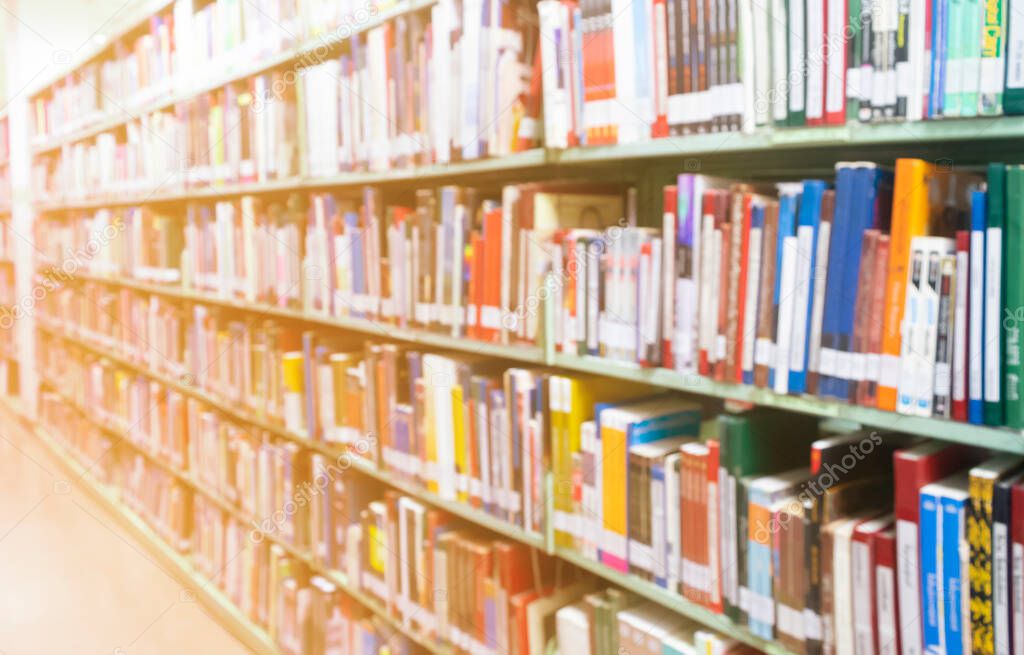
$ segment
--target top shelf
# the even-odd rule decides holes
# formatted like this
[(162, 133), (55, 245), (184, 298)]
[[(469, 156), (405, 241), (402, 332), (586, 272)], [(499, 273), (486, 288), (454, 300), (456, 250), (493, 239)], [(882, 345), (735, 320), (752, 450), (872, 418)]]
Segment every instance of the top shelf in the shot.
[[(366, 32), (398, 16), (418, 11), (433, 6), (438, 0), (404, 0), (391, 8), (381, 11), (374, 17), (357, 25), (344, 25), (336, 27), (326, 33), (303, 39), (299, 44), (272, 55), (252, 61), (233, 58), (222, 68), (205, 71), (188, 71), (175, 76), (174, 91), (130, 108), (121, 108), (112, 115), (101, 116), (93, 123), (32, 144), (33, 156), (60, 149), (65, 145), (86, 139), (119, 126), (146, 114), (171, 107), (180, 102), (238, 81), (293, 62), (298, 67), (324, 58), (324, 54), (354, 35)], [(87, 62), (99, 52), (94, 52), (36, 91), (33, 96), (59, 81), (64, 75)], [(160, 0), (149, 12), (154, 13), (171, 3), (166, 0)]]
[[(81, 67), (99, 56), (120, 38), (143, 24), (153, 15), (166, 9), (174, 4), (174, 0), (141, 0), (141, 1), (125, 3), (115, 14), (97, 28), (91, 39), (72, 52), (66, 54), (72, 58), (52, 74), (47, 76), (39, 83), (33, 86), (27, 97), (34, 98), (47, 90)], [(110, 24), (110, 29), (104, 30)]]

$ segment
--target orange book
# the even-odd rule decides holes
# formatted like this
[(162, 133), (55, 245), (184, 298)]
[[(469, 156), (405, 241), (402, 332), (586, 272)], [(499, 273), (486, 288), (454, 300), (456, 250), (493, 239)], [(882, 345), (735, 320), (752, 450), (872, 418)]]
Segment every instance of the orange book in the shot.
[(481, 339), (492, 341), (498, 340), (501, 330), (501, 317), (502, 251), (503, 213), (500, 207), (489, 212), (485, 217), (481, 270), (483, 282), (479, 334)]
[(928, 223), (928, 179), (934, 169), (930, 163), (917, 159), (898, 159), (896, 163), (894, 185), (889, 257), (886, 284), (879, 383), (877, 391), (877, 408), (892, 411), (896, 408), (897, 390), (901, 344), (901, 327), (903, 319), (910, 245), (913, 238), (927, 233)]

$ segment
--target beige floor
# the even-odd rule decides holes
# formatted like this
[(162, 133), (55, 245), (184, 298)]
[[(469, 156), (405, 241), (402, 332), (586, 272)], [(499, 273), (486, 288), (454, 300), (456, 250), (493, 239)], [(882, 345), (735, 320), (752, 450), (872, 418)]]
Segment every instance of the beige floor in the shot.
[(16, 421), (0, 407), (0, 655), (231, 655), (249, 652), (195, 602), (176, 580), (164, 571), (131, 536), (120, 531), (101, 505), (67, 477), (66, 470)]

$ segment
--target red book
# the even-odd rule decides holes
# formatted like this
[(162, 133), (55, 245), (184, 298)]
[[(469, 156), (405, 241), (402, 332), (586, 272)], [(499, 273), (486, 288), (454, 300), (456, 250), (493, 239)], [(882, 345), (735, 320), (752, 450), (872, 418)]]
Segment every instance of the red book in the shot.
[[(823, 18), (825, 26), (825, 85), (824, 89), (825, 99), (825, 124), (840, 125), (846, 123), (847, 47), (844, 37), (848, 26), (848, 10), (846, 0), (825, 0), (823, 8)], [(841, 26), (837, 32), (829, 34), (829, 25), (835, 18)], [(834, 98), (838, 92), (838, 99), (829, 103), (830, 96)], [(839, 16), (832, 15), (838, 8)], [(831, 51), (836, 48), (836, 53)]]
[(874, 575), (875, 630), (878, 655), (898, 655), (900, 651), (900, 634), (899, 623), (896, 619), (898, 604), (898, 587), (896, 579), (897, 559), (896, 530), (891, 526), (875, 534), (873, 539), (874, 561), (875, 570)]
[[(500, 316), (502, 273), (502, 245), (503, 213), (500, 207), (487, 213), (484, 218), (483, 236), (481, 245), (480, 270), (482, 285), (480, 296), (478, 335), (481, 340), (496, 341), (500, 338), (501, 326)], [(474, 253), (478, 252), (474, 243)]]
[(722, 237), (720, 255), (719, 296), (717, 318), (717, 326), (715, 332), (715, 339), (711, 347), (715, 350), (714, 357), (713, 378), (718, 381), (725, 381), (727, 374), (727, 335), (729, 330), (728, 323), (729, 314), (728, 309), (728, 293), (730, 273), (730, 258), (732, 234), (732, 225), (724, 221), (720, 228)]
[[(1019, 482), (1013, 486), (1011, 500), (1011, 571), (1019, 571), (1024, 570), (1024, 482)], [(1024, 608), (1015, 605), (1024, 597), (1024, 576), (1014, 574), (1012, 578), (1013, 589), (1010, 595), (1011, 601), (1009, 615), (1016, 618), (1013, 628), (1014, 653), (1019, 654), (1024, 648), (1024, 631), (1016, 619), (1024, 613)]]
[[(678, 219), (677, 214), (678, 194), (676, 185), (663, 186), (663, 228), (662, 232), (663, 252), (662, 288), (663, 294), (662, 313), (662, 339), (661, 366), (667, 369), (674, 369), (672, 342), (675, 320), (676, 253), (676, 236), (678, 232)], [(700, 238), (698, 225), (696, 238)]]
[(954, 341), (953, 349), (951, 403), (951, 418), (960, 421), (967, 421), (968, 413), (967, 391), (968, 387), (968, 336), (969, 324), (968, 309), (969, 305), (967, 295), (970, 286), (968, 277), (969, 269), (970, 230), (957, 230), (956, 235), (956, 270), (954, 300), (954, 329), (952, 337)]
[(720, 458), (720, 448), (718, 440), (710, 440), (705, 443), (708, 450), (707, 459), (707, 515), (708, 571), (709, 587), (707, 597), (707, 607), (718, 613), (722, 613), (724, 609), (721, 581), (720, 542), (719, 526), (722, 519), (719, 513), (720, 506), (719, 501), (722, 491), (718, 485), (718, 473)]
[(880, 233), (876, 229), (864, 230), (861, 251), (860, 269), (858, 273), (858, 287), (855, 301), (853, 343), (854, 360), (862, 362), (863, 366), (857, 367), (854, 383), (850, 387), (852, 396), (851, 401), (866, 406), (867, 390), (866, 360), (869, 349), (870, 310), (872, 304), (873, 278), (876, 269), (877, 243)]
[(510, 637), (508, 655), (530, 655), (527, 610), (531, 602), (552, 591), (548, 589), (544, 594), (535, 590), (524, 591), (511, 597), (509, 619)]
[(876, 652), (878, 644), (876, 594), (874, 539), (880, 531), (891, 528), (893, 524), (892, 514), (886, 516), (861, 522), (854, 529), (851, 550), (851, 574), (852, 586), (858, 593), (852, 593), (855, 643), (860, 644), (871, 643)]
[(885, 310), (885, 291), (887, 284), (890, 236), (882, 234), (877, 238), (874, 262), (875, 268), (872, 281), (871, 292), (870, 314), (868, 322), (866, 380), (862, 404), (869, 407), (875, 407), (877, 402), (877, 392), (884, 323), (883, 319)]
[(669, 129), (667, 116), (668, 94), (668, 68), (667, 17), (666, 0), (653, 0), (651, 19), (651, 32), (653, 36), (652, 53), (653, 57), (652, 68), (654, 72), (652, 76), (654, 91), (653, 95), (655, 115), (655, 120), (651, 126), (651, 138), (657, 138), (669, 136)]
[(899, 623), (905, 639), (921, 641), (922, 636), (919, 551), (919, 491), (925, 485), (948, 476), (956, 471), (970, 467), (978, 457), (966, 446), (948, 444), (937, 441), (930, 441), (918, 446), (896, 451), (894, 455), (894, 511), (896, 522), (898, 562), (897, 567), (899, 614)]
[[(740, 234), (734, 236), (739, 242), (737, 285), (735, 291), (736, 304), (735, 311), (735, 319), (730, 325), (730, 341), (732, 345), (733, 355), (729, 361), (730, 368), (727, 374), (727, 380), (742, 384), (743, 339), (744, 340), (743, 328), (746, 310), (746, 282), (748, 273), (749, 241), (751, 222), (752, 193), (742, 193), (741, 205), (742, 217), (739, 226)], [(731, 269), (736, 264), (730, 264)]]
[(707, 555), (708, 543), (706, 532), (707, 526), (707, 470), (709, 449), (707, 445), (695, 442), (681, 446), (681, 471), (680, 475), (681, 495), (681, 518), (680, 522), (682, 559), (682, 588), (684, 597), (695, 603), (707, 604), (708, 594), (702, 573), (707, 565)]

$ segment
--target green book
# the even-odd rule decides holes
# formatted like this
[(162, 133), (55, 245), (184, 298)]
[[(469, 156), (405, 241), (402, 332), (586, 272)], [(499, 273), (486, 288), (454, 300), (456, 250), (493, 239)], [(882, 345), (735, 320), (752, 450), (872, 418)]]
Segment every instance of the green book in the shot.
[[(1006, 168), (1003, 164), (993, 163), (988, 166), (987, 177), (986, 266), (986, 307), (994, 311), (994, 318), (990, 312), (985, 321), (985, 344), (986, 352), (984, 366), (985, 386), (984, 409), (984, 421), (986, 425), (1003, 425), (1005, 421), (1003, 401), (1003, 388), (1005, 380), (1002, 374), (1005, 332), (1002, 328), (1002, 322), (1006, 308), (1005, 301), (1005, 272), (1003, 263), (1006, 250), (1004, 237)], [(989, 381), (999, 381), (995, 385)]]
[(1003, 109), (1006, 114), (1015, 115), (1024, 114), (1024, 15), (1010, 11), (1006, 19), (1006, 33), (1003, 41), (1006, 45)]
[(961, 0), (963, 4), (962, 29), (963, 59), (961, 116), (966, 117), (976, 116), (979, 110), (979, 84), (981, 41), (982, 7), (981, 0)]
[(806, 21), (804, 0), (786, 0), (788, 48), (787, 57), (788, 61), (789, 81), (788, 113), (787, 124), (791, 126), (804, 126), (806, 121), (806, 50), (805, 29)]
[(742, 497), (742, 479), (749, 476), (762, 475), (787, 470), (802, 465), (810, 465), (810, 445), (818, 436), (817, 418), (765, 408), (756, 408), (747, 411), (719, 416), (720, 476), (727, 515), (719, 521), (720, 536), (723, 552), (721, 558), (721, 576), (725, 613), (735, 621), (745, 624), (745, 619), (739, 605), (739, 589), (746, 581), (746, 554), (745, 503)]
[(961, 115), (961, 108), (963, 77), (963, 43), (962, 24), (964, 20), (964, 0), (949, 0), (946, 36), (946, 68), (942, 116), (947, 117), (957, 117)]
[(1006, 424), (1014, 428), (1024, 428), (1024, 409), (1021, 397), (1021, 381), (1024, 370), (1022, 364), (1021, 325), (1024, 320), (1024, 268), (1021, 264), (1021, 255), (1024, 251), (1024, 166), (1007, 166), (1006, 173), (1006, 201), (1005, 252), (1011, 256), (1004, 257), (1005, 307), (1002, 318), (1005, 337), (1004, 364), (1004, 388)]
[(861, 0), (848, 0), (848, 16), (847, 29), (844, 35), (847, 40), (847, 86), (846, 93), (847, 99), (846, 114), (847, 120), (857, 120), (860, 108), (863, 82), (860, 78), (860, 74), (862, 59), (862, 51), (860, 34), (863, 29), (861, 15)]
[(1007, 11), (1009, 0), (984, 0), (983, 22), (984, 26), (982, 34), (980, 73), (979, 77), (980, 97), (979, 114), (989, 116), (1003, 114), (1003, 91), (1006, 72), (1005, 62)]

